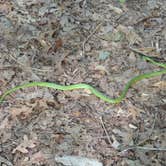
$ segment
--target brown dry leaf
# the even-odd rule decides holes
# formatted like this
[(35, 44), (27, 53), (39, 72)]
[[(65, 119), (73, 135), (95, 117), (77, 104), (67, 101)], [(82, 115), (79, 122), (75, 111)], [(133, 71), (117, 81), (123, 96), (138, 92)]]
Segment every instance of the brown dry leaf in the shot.
[[(41, 110), (49, 108), (48, 107), (47, 103), (48, 101), (48, 100), (42, 99), (35, 99), (34, 103), (32, 105), (34, 110)], [(50, 100), (51, 101), (53, 102), (53, 100)]]
[(164, 89), (162, 90), (166, 89), (166, 81), (162, 80), (164, 81), (160, 81), (152, 85), (155, 87), (158, 87), (160, 89)]
[(60, 38), (56, 40), (53, 46), (52, 46), (48, 49), (47, 53), (55, 52), (60, 49), (63, 45), (62, 38), (61, 40)]
[(12, 125), (14, 121), (9, 121), (9, 117), (7, 117), (1, 121), (0, 122), (0, 137), (1, 143), (3, 143), (7, 141), (7, 140), (11, 138), (11, 133), (7, 130), (11, 129)]
[[(30, 114), (31, 114), (33, 110), (40, 110), (47, 109), (48, 107), (47, 103), (48, 101), (44, 99), (35, 99), (33, 103), (25, 102), (27, 103), (23, 102), (25, 103), (21, 103), (16, 107), (11, 107), (10, 110), (12, 117), (14, 118), (18, 116), (22, 119), (24, 119), (28, 118)], [(50, 102), (52, 101), (53, 103), (53, 100), (49, 100)]]
[(83, 93), (79, 90), (77, 91), (66, 91), (63, 93), (67, 96), (70, 96), (72, 99), (77, 100), (82, 96), (81, 93)]
[(46, 161), (46, 157), (44, 153), (42, 151), (38, 151), (40, 152), (34, 153), (31, 157), (30, 162), (33, 164), (38, 164), (42, 163)]
[(10, 124), (9, 119), (7, 116), (5, 119), (0, 122), (0, 131), (4, 129), (9, 128), (7, 129), (11, 128), (11, 124), (10, 126), (11, 122)]
[(12, 128), (13, 124), (14, 126), (15, 121), (11, 116), (9, 113), (10, 113), (8, 109), (4, 108), (0, 108), (0, 141), (2, 144), (11, 138), (12, 134), (11, 132)]
[(62, 39), (60, 38), (56, 40), (55, 43), (54, 49), (55, 51), (61, 48), (63, 44)]
[(12, 107), (11, 106), (10, 111), (12, 115), (12, 117), (15, 117), (20, 116), (21, 119), (25, 119), (32, 113), (33, 107), (30, 107), (26, 105), (20, 105), (19, 109), (18, 107)]
[(134, 44), (139, 44), (141, 41), (142, 43), (142, 41), (141, 37), (137, 34), (135, 33), (133, 29), (129, 29), (129, 28), (122, 25), (119, 25), (117, 28), (117, 30), (125, 34), (126, 38), (132, 46)]
[(26, 148), (31, 148), (31, 149), (35, 147), (36, 147), (36, 141), (34, 140), (29, 140), (27, 136), (28, 135), (24, 135), (23, 142), (20, 144), (14, 149), (13, 149), (12, 153), (16, 153), (14, 152), (18, 151), (22, 153), (28, 153), (28, 149)]
[(0, 13), (7, 14), (12, 10), (12, 5), (8, 2), (6, 2), (2, 4), (0, 2)]
[(130, 112), (130, 115), (134, 118), (132, 119), (136, 120), (138, 116), (139, 116), (141, 112), (143, 112), (145, 111), (136, 107), (131, 104), (129, 104), (128, 108), (128, 112)]
[(58, 144), (61, 144), (64, 140), (64, 135), (62, 134), (54, 134), (53, 137), (54, 141)]
[(101, 65), (97, 65), (95, 68), (95, 70), (101, 71), (103, 75), (104, 74), (106, 74), (104, 73), (109, 74), (109, 72), (106, 68), (106, 67)]

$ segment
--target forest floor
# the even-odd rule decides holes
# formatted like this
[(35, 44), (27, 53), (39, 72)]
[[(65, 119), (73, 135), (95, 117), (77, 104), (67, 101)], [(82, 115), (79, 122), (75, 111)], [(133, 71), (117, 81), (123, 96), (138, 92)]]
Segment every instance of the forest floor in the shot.
[[(116, 0), (58, 0), (28, 0), (24, 1), (20, 0), (0, 0), (0, 95), (12, 87), (25, 83), (33, 81), (42, 81), (53, 82), (65, 85), (80, 83), (84, 82), (89, 84), (113, 98), (119, 96), (125, 85), (130, 79), (137, 75), (155, 70), (160, 70), (159, 68), (141, 59), (131, 48), (135, 49), (150, 56), (157, 57), (166, 61), (166, 0), (127, 0), (123, 4)], [(66, 92), (45, 88), (33, 87), (19, 90), (6, 98), (4, 102), (0, 105), (0, 165), (7, 166), (54, 166), (62, 164), (65, 166), (72, 155), (78, 163), (74, 166), (83, 166), (76, 159), (80, 157), (86, 157), (82, 160), (89, 159), (94, 159), (99, 165), (108, 166), (133, 166), (138, 165), (163, 166), (165, 160), (166, 136), (165, 132), (166, 126), (165, 120), (166, 118), (166, 85), (165, 81), (166, 77), (163, 75), (141, 81), (132, 87), (127, 94), (126, 98), (119, 104), (110, 104), (103, 101), (83, 90), (67, 91)]]

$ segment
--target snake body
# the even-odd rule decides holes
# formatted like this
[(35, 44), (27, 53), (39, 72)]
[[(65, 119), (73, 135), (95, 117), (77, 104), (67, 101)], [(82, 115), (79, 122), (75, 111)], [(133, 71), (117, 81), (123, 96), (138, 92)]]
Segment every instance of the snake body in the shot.
[(16, 91), (20, 89), (37, 86), (40, 87), (45, 87), (54, 89), (59, 90), (66, 91), (70, 90), (83, 89), (89, 90), (90, 92), (102, 100), (109, 103), (114, 104), (120, 103), (126, 96), (126, 95), (128, 91), (131, 86), (139, 81), (157, 76), (159, 76), (163, 74), (166, 74), (166, 64), (158, 62), (147, 56), (142, 55), (142, 58), (147, 61), (148, 61), (153, 64), (158, 66), (164, 68), (163, 70), (150, 72), (149, 73), (141, 74), (132, 78), (125, 86), (119, 97), (115, 98), (111, 98), (106, 95), (90, 85), (85, 83), (82, 83), (70, 85), (62, 85), (54, 83), (46, 82), (34, 82), (26, 83), (22, 85), (17, 86), (8, 90), (1, 96), (0, 97), (0, 104), (5, 98), (5, 97)]

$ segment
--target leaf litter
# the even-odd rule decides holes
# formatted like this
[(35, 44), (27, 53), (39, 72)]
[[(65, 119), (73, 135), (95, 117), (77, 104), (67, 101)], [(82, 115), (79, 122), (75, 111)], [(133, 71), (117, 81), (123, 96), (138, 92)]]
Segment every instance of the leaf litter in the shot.
[[(41, 1), (23, 1), (17, 0), (15, 1), (1, 1), (0, 4), (0, 70), (1, 94), (7, 89), (26, 82), (33, 81), (46, 81), (59, 83), (65, 85), (76, 83), (85, 82), (90, 84), (112, 97), (118, 96), (126, 83), (129, 79), (140, 73), (147, 72), (159, 69), (146, 62), (142, 62), (135, 52), (131, 52), (130, 48), (134, 48), (138, 51), (148, 55), (160, 58), (165, 59), (165, 26), (164, 13), (166, 6), (165, 0), (157, 0), (154, 4), (151, 0), (138, 2), (134, 1), (111, 1), (106, 0), (96, 1), (95, 0), (89, 1), (80, 0), (76, 1), (55, 1), (51, 0), (47, 1), (39, 0)], [(10, 165), (54, 165), (58, 163), (57, 158), (61, 163), (68, 162), (72, 163), (72, 165), (87, 161), (96, 163), (108, 166), (115, 165), (164, 165), (164, 151), (165, 145), (164, 141), (165, 137), (164, 133), (165, 107), (165, 76), (139, 82), (139, 83), (131, 88), (125, 100), (120, 105), (110, 105), (100, 100), (88, 93), (81, 90), (66, 92), (37, 88), (30, 88), (21, 90), (10, 96), (6, 100), (0, 107), (0, 138), (1, 144), (0, 153), (0, 159), (3, 159), (3, 163)]]

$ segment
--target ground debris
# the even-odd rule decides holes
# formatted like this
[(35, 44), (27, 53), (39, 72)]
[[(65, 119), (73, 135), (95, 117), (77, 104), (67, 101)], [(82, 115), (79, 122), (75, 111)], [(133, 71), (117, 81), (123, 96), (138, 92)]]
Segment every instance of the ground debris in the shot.
[[(63, 85), (67, 85), (84, 82), (89, 84), (113, 98), (119, 96), (125, 85), (131, 78), (142, 73), (159, 70), (159, 68), (145, 61), (142, 61), (137, 52), (145, 54), (161, 60), (165, 63), (165, 54), (166, 24), (165, 17), (166, 1), (162, 0), (133, 1), (107, 0), (92, 1), (82, 0), (59, 1), (51, 0), (30, 0), (26, 1), (20, 0), (11, 1), (7, 0), (0, 0), (0, 96), (8, 89), (17, 85), (33, 81), (43, 81), (59, 83)], [(165, 154), (165, 112), (166, 108), (165, 89), (165, 76), (161, 76), (141, 81), (130, 89), (124, 101), (116, 105), (111, 105), (100, 100), (87, 91), (82, 90), (74, 91), (60, 91), (47, 88), (32, 87), (20, 90), (8, 96), (0, 106), (0, 164), (22, 166), (42, 165), (51, 166), (58, 162), (65, 165), (69, 162), (74, 165), (82, 162), (89, 162), (96, 166), (101, 165), (109, 166), (112, 165), (164, 165)]]

